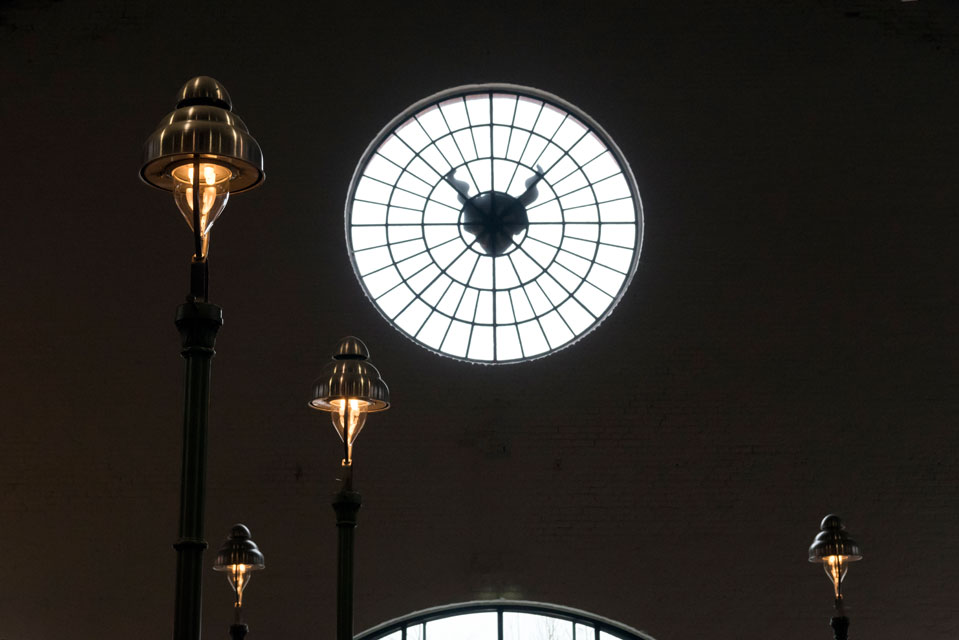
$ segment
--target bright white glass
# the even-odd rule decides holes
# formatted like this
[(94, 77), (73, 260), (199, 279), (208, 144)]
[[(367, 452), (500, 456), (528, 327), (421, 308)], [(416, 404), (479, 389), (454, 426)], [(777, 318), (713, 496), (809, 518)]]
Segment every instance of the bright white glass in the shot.
[[(631, 634), (615, 635), (605, 631), (599, 631), (589, 622), (575, 622), (559, 615), (505, 610), (502, 614), (502, 636), (500, 632), (496, 611), (452, 614), (443, 617), (413, 624), (405, 627), (406, 640), (596, 640), (619, 640), (635, 637)], [(398, 640), (404, 636), (404, 629), (385, 635), (377, 636), (374, 640)]]
[[(565, 107), (504, 89), (494, 93), (478, 91), (424, 106), (386, 134), (360, 170), (348, 209), (348, 239), (356, 270), (369, 296), (394, 326), (428, 348), (458, 358), (482, 362), (515, 361), (543, 355), (566, 344), (593, 328), (614, 306), (635, 266), (639, 236), (638, 205), (616, 153), (604, 140), (603, 135)], [(463, 224), (468, 200), (492, 191), (523, 199), (528, 222), (512, 238), (503, 255), (491, 256)], [(526, 185), (535, 179), (535, 194)]]
[(503, 612), (503, 640), (573, 640), (573, 622), (545, 615), (514, 612)]
[(447, 640), (496, 640), (498, 633), (497, 613), (493, 612), (481, 612), (434, 620), (426, 623), (426, 639)]
[(574, 630), (574, 640), (595, 640), (595, 636), (596, 632), (594, 627), (588, 625), (577, 623)]

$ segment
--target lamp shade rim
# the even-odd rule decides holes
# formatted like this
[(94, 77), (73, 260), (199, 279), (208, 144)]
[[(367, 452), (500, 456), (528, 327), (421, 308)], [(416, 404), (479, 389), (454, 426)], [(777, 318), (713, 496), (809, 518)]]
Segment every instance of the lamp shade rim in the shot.
[(390, 402), (386, 400), (368, 397), (360, 397), (353, 395), (337, 395), (322, 398), (318, 397), (311, 400), (308, 404), (309, 407), (317, 410), (328, 412), (338, 411), (338, 408), (332, 404), (333, 401), (338, 400), (354, 398), (360, 399), (368, 403), (364, 408), (366, 413), (372, 413), (387, 410), (390, 406)]
[(173, 191), (177, 185), (171, 173), (180, 164), (199, 161), (213, 162), (230, 168), (233, 174), (226, 188), (230, 193), (238, 193), (259, 186), (265, 179), (263, 154), (259, 145), (241, 118), (232, 112), (232, 102), (226, 89), (210, 76), (198, 76), (185, 83), (178, 96), (177, 108), (166, 115), (144, 143), (140, 176), (144, 182), (162, 190)]

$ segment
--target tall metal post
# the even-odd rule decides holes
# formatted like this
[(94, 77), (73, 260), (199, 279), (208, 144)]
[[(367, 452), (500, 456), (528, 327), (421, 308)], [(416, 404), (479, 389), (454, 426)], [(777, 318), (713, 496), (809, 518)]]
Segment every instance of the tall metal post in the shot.
[(203, 552), (207, 546), (204, 536), (205, 490), (206, 474), (208, 418), (212, 361), (216, 335), (223, 322), (221, 308), (208, 302), (190, 301), (178, 307), (175, 322), (182, 336), (182, 356), (186, 359), (185, 400), (179, 529), (179, 537), (174, 546), (177, 553), (177, 569), (173, 640), (199, 640), (201, 632)]
[(230, 634), (231, 640), (243, 640), (247, 634), (249, 630), (248, 625), (241, 623), (236, 623), (230, 626)]
[(831, 626), (834, 631), (834, 636), (835, 640), (848, 640), (848, 636), (849, 618), (844, 615), (840, 615), (831, 618)]
[(338, 531), (337, 580), (337, 631), (336, 640), (353, 640), (353, 579), (354, 533), (357, 522), (357, 513), (361, 505), (361, 495), (352, 489), (351, 475), (353, 467), (343, 466), (345, 475), (343, 487), (335, 494), (332, 505), (336, 515), (336, 523)]

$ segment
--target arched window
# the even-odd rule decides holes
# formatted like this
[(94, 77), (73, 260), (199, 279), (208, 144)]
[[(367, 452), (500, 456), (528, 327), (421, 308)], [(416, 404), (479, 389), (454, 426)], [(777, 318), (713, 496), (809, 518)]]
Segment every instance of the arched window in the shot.
[(579, 610), (550, 604), (520, 601), (492, 600), (449, 605), (419, 611), (379, 625), (356, 636), (356, 640), (655, 640), (650, 636), (617, 622)]

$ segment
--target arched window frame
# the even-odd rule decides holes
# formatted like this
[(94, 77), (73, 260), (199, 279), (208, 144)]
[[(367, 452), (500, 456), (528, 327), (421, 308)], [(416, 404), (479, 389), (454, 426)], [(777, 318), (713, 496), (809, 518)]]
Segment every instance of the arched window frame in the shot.
[(432, 621), (480, 612), (496, 612), (498, 620), (498, 640), (503, 640), (503, 614), (513, 612), (537, 614), (591, 626), (594, 632), (593, 637), (587, 640), (601, 640), (601, 634), (605, 633), (624, 640), (655, 640), (653, 637), (626, 625), (582, 610), (553, 604), (536, 602), (498, 599), (494, 600), (465, 602), (435, 607), (414, 612), (378, 625), (355, 636), (355, 640), (377, 640), (401, 632), (400, 640), (407, 640), (407, 630), (418, 625), (423, 625)]

